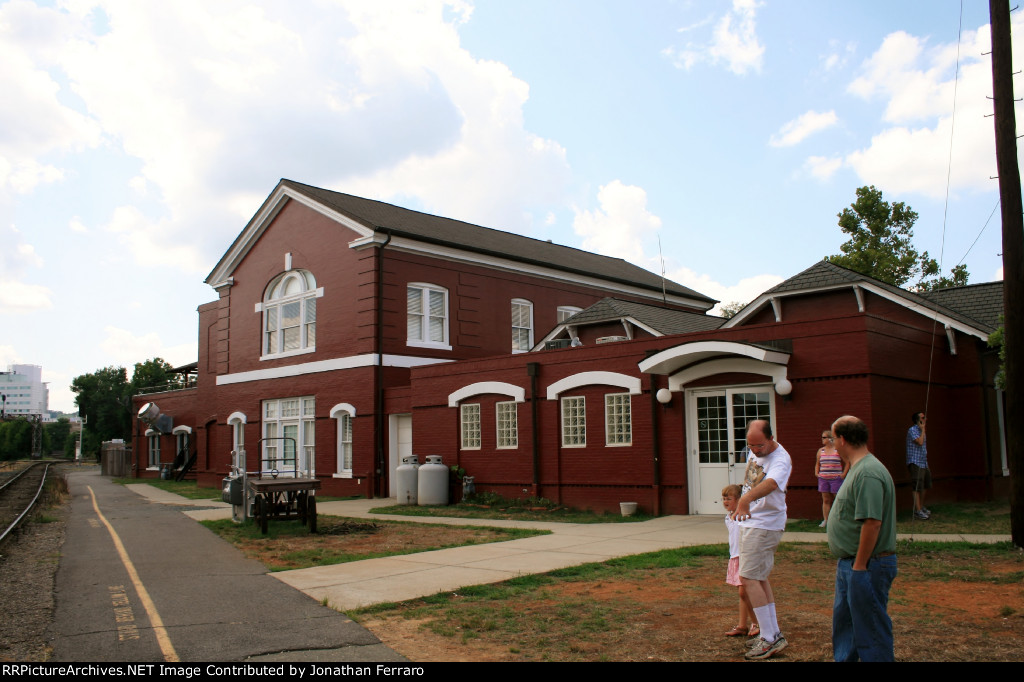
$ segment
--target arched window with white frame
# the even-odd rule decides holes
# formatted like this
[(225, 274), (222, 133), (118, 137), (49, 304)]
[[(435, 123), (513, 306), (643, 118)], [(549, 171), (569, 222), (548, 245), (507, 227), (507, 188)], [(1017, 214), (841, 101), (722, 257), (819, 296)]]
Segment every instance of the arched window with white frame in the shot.
[(351, 478), (353, 474), (353, 423), (356, 412), (355, 407), (346, 403), (340, 403), (331, 409), (330, 416), (337, 420), (337, 457), (335, 478)]
[(316, 320), (317, 298), (323, 295), (323, 288), (317, 288), (314, 276), (308, 270), (290, 270), (276, 277), (267, 287), (263, 302), (256, 307), (263, 313), (262, 338), (262, 359), (267, 359), (311, 352), (315, 351), (316, 337)]

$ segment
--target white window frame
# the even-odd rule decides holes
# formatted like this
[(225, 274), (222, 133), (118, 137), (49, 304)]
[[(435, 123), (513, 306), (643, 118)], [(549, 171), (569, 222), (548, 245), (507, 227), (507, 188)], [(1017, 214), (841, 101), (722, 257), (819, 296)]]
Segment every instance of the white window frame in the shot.
[(513, 401), (496, 402), (495, 409), (496, 433), (496, 449), (518, 449), (518, 426), (517, 403)]
[(561, 432), (561, 439), (562, 447), (568, 448), (579, 447), (586, 447), (586, 408), (584, 396), (568, 396), (560, 398)]
[(569, 318), (582, 311), (582, 308), (571, 306), (558, 306), (556, 315), (558, 324), (562, 323)]
[(330, 416), (337, 421), (337, 445), (335, 478), (353, 478), (354, 453), (353, 446), (354, 422), (356, 411), (352, 405), (344, 403), (331, 408)]
[(627, 393), (605, 394), (605, 424), (606, 446), (613, 447), (632, 445), (631, 418), (631, 395)]
[(482, 443), (481, 414), (481, 405), (478, 403), (469, 403), (460, 405), (460, 445), (462, 450), (480, 450)]
[[(452, 350), (449, 341), (449, 297), (447, 289), (433, 284), (416, 282), (409, 282), (407, 286), (407, 346)], [(438, 315), (431, 315), (430, 300), (432, 294), (440, 294), (443, 298), (443, 314), (440, 318), (441, 322), (442, 339), (431, 339), (430, 322), (432, 318), (437, 319)], [(419, 334), (414, 336), (414, 325), (410, 323), (413, 316), (419, 317)], [(413, 303), (416, 298), (412, 295), (414, 291), (418, 293), (419, 311), (413, 311)]]
[[(308, 270), (290, 270), (278, 276), (267, 286), (263, 302), (256, 305), (256, 311), (262, 313), (261, 332), (261, 360), (282, 358), (314, 352), (316, 344), (316, 299), (323, 296), (323, 287), (317, 288), (315, 278)], [(283, 326), (283, 314), (285, 306), (298, 305), (297, 325)], [(285, 350), (286, 330), (295, 328), (299, 331), (298, 346)], [(284, 293), (292, 283), (297, 285), (298, 290), (288, 294)]]
[(246, 414), (239, 412), (235, 412), (229, 416), (227, 422), (231, 428), (232, 438), (233, 466), (241, 471), (245, 470), (246, 462), (244, 445), (245, 437), (245, 426), (247, 422)]
[(151, 430), (147, 430), (146, 435), (148, 442), (148, 470), (158, 470), (161, 462), (160, 461), (161, 454), (160, 449), (160, 433)]
[[(262, 469), (266, 471), (276, 468), (281, 476), (291, 475), (297, 469), (299, 473), (311, 476), (315, 475), (315, 398), (311, 396), (294, 397), (264, 400), (261, 405), (263, 443), (260, 455)], [(287, 441), (279, 440), (285, 426), (297, 425), (295, 442), (297, 463), (293, 464), (286, 457)]]
[(527, 300), (515, 298), (511, 302), (511, 353), (518, 353), (529, 352), (534, 345), (533, 322), (533, 303)]

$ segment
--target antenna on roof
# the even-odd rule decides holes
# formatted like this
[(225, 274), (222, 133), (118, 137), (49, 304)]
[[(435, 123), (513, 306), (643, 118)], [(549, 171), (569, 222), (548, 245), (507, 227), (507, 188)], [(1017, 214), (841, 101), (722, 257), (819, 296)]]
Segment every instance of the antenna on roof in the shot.
[(658, 236), (659, 256), (661, 267), (662, 288), (663, 300), (663, 305), (667, 307), (667, 300), (665, 280), (665, 267), (662, 252), (660, 238), (660, 233)]

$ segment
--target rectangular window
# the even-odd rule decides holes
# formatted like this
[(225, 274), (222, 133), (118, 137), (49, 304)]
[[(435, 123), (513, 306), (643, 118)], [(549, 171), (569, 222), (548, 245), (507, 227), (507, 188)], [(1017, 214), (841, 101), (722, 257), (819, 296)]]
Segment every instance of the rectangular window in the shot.
[(159, 468), (160, 462), (160, 435), (152, 435), (148, 437), (149, 453), (149, 459), (148, 468)]
[(461, 437), (462, 449), (479, 449), (481, 446), (481, 437), (480, 404), (465, 404), (460, 407)]
[(315, 399), (311, 397), (279, 399), (263, 401), (263, 434), (261, 470), (265, 472), (276, 470), (283, 476), (288, 476), (296, 473), (307, 476), (313, 475), (315, 467)]
[(447, 346), (448, 342), (447, 307), (447, 293), (445, 289), (423, 285), (407, 285), (407, 340), (410, 345)]
[(342, 413), (338, 419), (338, 456), (337, 469), (340, 474), (346, 474), (351, 475), (353, 464), (353, 440), (352, 436), (353, 430), (353, 423), (351, 415), (347, 413)]
[(511, 402), (500, 402), (496, 404), (497, 440), (497, 448), (518, 448), (517, 403)]
[(562, 425), (562, 447), (581, 447), (586, 445), (585, 397), (567, 397), (561, 399)]
[(512, 352), (526, 352), (532, 348), (532, 302), (516, 299), (511, 304), (512, 336)]
[(557, 309), (557, 322), (561, 323), (582, 310), (581, 308), (570, 306), (559, 306)]
[(631, 396), (627, 394), (609, 394), (605, 396), (606, 445), (631, 445)]

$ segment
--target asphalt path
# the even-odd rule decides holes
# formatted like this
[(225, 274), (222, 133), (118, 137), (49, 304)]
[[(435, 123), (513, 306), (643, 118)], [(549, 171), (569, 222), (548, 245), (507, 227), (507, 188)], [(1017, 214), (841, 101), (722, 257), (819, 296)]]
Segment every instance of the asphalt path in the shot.
[(237, 549), (172, 507), (148, 501), (92, 470), (68, 474), (72, 505), (55, 586), (54, 650), (51, 662), (228, 662), (277, 660), (369, 662), (405, 660), (356, 623), (269, 575), (262, 565), (243, 556)]

